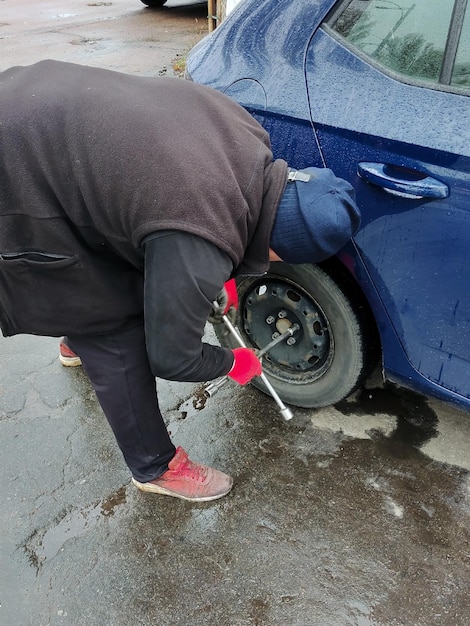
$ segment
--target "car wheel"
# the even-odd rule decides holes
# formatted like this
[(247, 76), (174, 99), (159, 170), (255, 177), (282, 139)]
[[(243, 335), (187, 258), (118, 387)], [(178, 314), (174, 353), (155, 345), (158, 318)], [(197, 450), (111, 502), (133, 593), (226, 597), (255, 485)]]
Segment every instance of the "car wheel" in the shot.
[[(293, 335), (275, 346), (263, 359), (263, 370), (282, 399), (289, 404), (301, 407), (319, 407), (335, 404), (349, 395), (356, 389), (377, 363), (378, 351), (377, 331), (368, 308), (352, 287), (352, 280), (339, 282), (318, 266), (272, 263), (269, 273), (256, 277), (241, 277), (237, 282), (240, 304), (236, 323), (247, 346), (260, 349), (291, 327), (297, 329)], [(222, 346), (233, 348), (237, 346), (236, 340), (229, 334), (223, 325), (216, 324), (216, 332)], [(254, 379), (254, 385), (265, 392), (261, 379)]]
[(163, 6), (166, 2), (168, 0), (141, 0), (142, 3), (150, 7), (159, 7)]

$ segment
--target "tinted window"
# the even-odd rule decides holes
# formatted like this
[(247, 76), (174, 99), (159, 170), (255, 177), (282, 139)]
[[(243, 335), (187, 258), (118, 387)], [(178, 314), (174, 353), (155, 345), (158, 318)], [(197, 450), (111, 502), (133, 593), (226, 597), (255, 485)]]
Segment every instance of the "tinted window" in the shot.
[(449, 84), (451, 80), (451, 72), (446, 80), (445, 73), (450, 61), (452, 69), (452, 84), (469, 85), (470, 75), (469, 38), (470, 40), (469, 20), (467, 15), (461, 36), (455, 64), (454, 61), (466, 3), (461, 0), (385, 0), (353, 0), (339, 17), (332, 28), (353, 45), (378, 63), (404, 76), (435, 83)]
[(464, 21), (454, 68), (452, 75), (452, 84), (470, 87), (470, 10), (467, 10)]

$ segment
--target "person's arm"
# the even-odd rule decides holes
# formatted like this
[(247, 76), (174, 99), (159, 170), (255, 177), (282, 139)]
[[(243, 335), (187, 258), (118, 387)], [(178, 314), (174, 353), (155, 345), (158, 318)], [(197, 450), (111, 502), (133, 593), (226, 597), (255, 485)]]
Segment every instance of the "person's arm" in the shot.
[(169, 380), (195, 382), (210, 380), (229, 373), (234, 361), (233, 351), (205, 343), (201, 341), (209, 314), (220, 290), (232, 272), (232, 262), (227, 255), (210, 242), (191, 234), (178, 231), (160, 231), (144, 239), (145, 269), (144, 304), (146, 340), (150, 365), (154, 375)]

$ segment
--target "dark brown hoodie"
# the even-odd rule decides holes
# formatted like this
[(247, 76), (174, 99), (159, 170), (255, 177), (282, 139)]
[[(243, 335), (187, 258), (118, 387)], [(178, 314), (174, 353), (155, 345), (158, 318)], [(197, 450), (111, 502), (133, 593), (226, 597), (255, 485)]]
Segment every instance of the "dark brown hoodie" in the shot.
[(0, 324), (5, 335), (23, 332), (50, 335), (111, 332), (142, 312), (143, 252), (139, 244), (146, 235), (159, 230), (180, 230), (204, 237), (229, 255), (237, 271), (259, 273), (267, 270), (270, 235), (278, 205), (286, 183), (287, 163), (273, 160), (268, 134), (240, 105), (211, 88), (172, 78), (143, 78), (63, 62), (43, 61), (32, 66), (11, 68), (0, 75)]

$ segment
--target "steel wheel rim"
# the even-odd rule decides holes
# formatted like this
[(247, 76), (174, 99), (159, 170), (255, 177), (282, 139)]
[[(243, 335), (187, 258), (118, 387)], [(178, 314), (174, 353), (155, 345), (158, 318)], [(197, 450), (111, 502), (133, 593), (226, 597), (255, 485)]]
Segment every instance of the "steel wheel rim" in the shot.
[(334, 356), (334, 340), (332, 331), (327, 317), (317, 301), (299, 285), (291, 281), (274, 277), (264, 277), (252, 283), (243, 295), (240, 308), (241, 326), (245, 336), (251, 346), (258, 349), (266, 345), (279, 333), (296, 324), (300, 327), (293, 336), (274, 347), (263, 359), (263, 366), (266, 373), (280, 380), (287, 380), (291, 383), (309, 383), (320, 378), (328, 371)]

